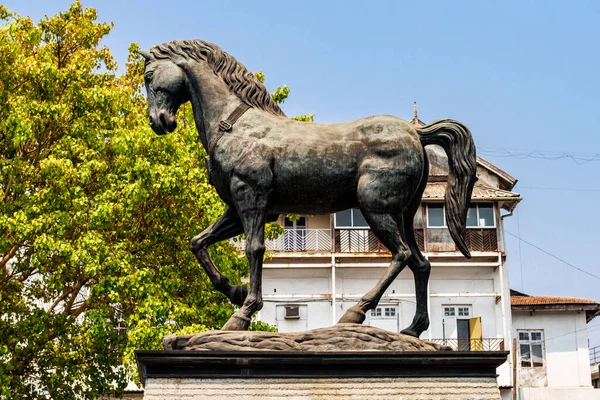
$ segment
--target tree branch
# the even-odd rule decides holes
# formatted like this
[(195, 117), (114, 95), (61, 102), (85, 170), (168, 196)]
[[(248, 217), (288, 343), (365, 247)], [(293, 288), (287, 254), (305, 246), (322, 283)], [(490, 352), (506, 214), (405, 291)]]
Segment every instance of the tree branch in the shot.
[(57, 298), (49, 308), (47, 311), (47, 313), (51, 313), (58, 304), (70, 294), (75, 290), (76, 286), (73, 287), (66, 291)]
[(64, 310), (67, 314), (71, 314), (71, 309), (81, 289), (89, 280), (89, 278), (86, 278), (81, 280), (72, 288), (71, 292), (71, 296), (65, 306)]
[(20, 246), (16, 244), (15, 244), (6, 255), (4, 255), (0, 261), (0, 268), (5, 268), (8, 262), (14, 255)]
[(12, 184), (13, 180), (13, 176), (11, 175), (8, 180), (8, 182), (5, 189), (3, 199), (2, 201), (5, 202), (8, 198)]
[(84, 312), (88, 305), (88, 300), (86, 300), (77, 308), (72, 312), (69, 314), (76, 318), (83, 312)]

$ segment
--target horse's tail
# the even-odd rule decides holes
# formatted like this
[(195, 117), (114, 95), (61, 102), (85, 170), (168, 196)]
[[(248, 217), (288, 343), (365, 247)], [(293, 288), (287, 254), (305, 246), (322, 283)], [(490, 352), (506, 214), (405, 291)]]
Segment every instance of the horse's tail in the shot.
[(476, 179), (476, 151), (472, 136), (468, 128), (461, 123), (450, 119), (445, 119), (433, 122), (422, 127), (415, 128), (421, 136), (420, 140), (423, 146), (433, 144), (440, 145), (445, 151), (448, 157), (449, 172), (448, 183), (445, 196), (446, 220), (451, 235), (458, 248), (467, 258), (472, 258), (465, 241), (466, 231), (466, 218), (473, 188)]

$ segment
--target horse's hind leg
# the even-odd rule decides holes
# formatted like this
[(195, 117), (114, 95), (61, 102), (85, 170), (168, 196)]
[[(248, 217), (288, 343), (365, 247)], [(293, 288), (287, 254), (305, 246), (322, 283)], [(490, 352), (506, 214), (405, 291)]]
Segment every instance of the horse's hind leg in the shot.
[(416, 337), (418, 338), (423, 331), (427, 330), (429, 326), (428, 303), (428, 284), (431, 268), (430, 262), (424, 257), (419, 248), (414, 234), (413, 221), (414, 214), (409, 213), (405, 213), (404, 220), (404, 228), (407, 244), (411, 252), (411, 256), (408, 261), (408, 266), (413, 272), (415, 282), (416, 304), (416, 310), (415, 315), (411, 324), (408, 328), (404, 329), (401, 333)]
[(362, 211), (375, 236), (389, 249), (392, 254), (392, 260), (390, 265), (383, 276), (379, 281), (376, 286), (363, 296), (358, 303), (349, 309), (339, 320), (340, 323), (362, 323), (365, 319), (367, 311), (375, 308), (386, 290), (406, 265), (407, 260), (410, 256), (410, 251), (403, 239), (403, 219), (402, 215), (379, 214)]
[(414, 231), (414, 216), (418, 210), (420, 205), (423, 193), (427, 185), (427, 179), (429, 175), (429, 164), (426, 153), (424, 153), (424, 169), (422, 179), (410, 205), (405, 212), (403, 222), (406, 242), (411, 252), (411, 256), (408, 261), (408, 266), (413, 273), (415, 282), (416, 304), (416, 313), (410, 326), (401, 332), (418, 338), (422, 332), (428, 329), (429, 325), (428, 305), (428, 285), (431, 268), (430, 262), (424, 257), (419, 248), (416, 239)]
[[(248, 292), (246, 284), (233, 286), (229, 283), (229, 279), (225, 276), (217, 269), (208, 252), (208, 246), (213, 244), (236, 236), (243, 233), (243, 225), (235, 209), (228, 208), (222, 216), (214, 223), (191, 240), (191, 249), (194, 254), (205, 271), (214, 287), (220, 292), (227, 296), (233, 304), (241, 306), (246, 298)], [(269, 221), (274, 220), (278, 217), (276, 216), (270, 216)]]

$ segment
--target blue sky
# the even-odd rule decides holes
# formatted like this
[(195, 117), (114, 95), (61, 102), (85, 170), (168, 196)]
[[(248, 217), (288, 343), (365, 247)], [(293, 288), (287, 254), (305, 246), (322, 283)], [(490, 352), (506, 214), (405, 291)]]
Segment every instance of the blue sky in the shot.
[[(600, 3), (592, 1), (563, 2), (551, 1), (425, 1), (329, 2), (237, 1), (99, 1), (83, 0), (83, 5), (97, 8), (101, 20), (115, 22), (115, 27), (104, 43), (111, 49), (120, 66), (125, 64), (129, 42), (139, 42), (143, 48), (174, 39), (200, 38), (216, 43), (251, 69), (265, 72), (270, 90), (287, 83), (292, 93), (282, 108), (289, 116), (311, 112), (319, 122), (341, 122), (375, 114), (391, 114), (411, 119), (413, 100), (418, 102), (420, 120), (427, 121), (449, 117), (469, 125), (481, 155), (520, 180), (516, 189), (524, 199), (513, 216), (506, 220), (506, 230), (589, 272), (600, 275), (599, 263), (593, 252), (599, 247), (600, 212), (598, 208), (600, 160), (579, 164), (570, 159), (548, 160), (530, 157), (519, 160), (502, 151), (491, 157), (490, 149), (519, 149), (581, 153), (600, 153), (600, 129), (595, 118), (600, 110), (599, 73)], [(528, 293), (599, 298), (599, 280), (584, 275), (507, 234), (511, 287)], [(6, 6), (35, 20), (67, 8), (69, 0), (4, 0)], [(600, 321), (591, 323), (591, 345), (600, 344)]]

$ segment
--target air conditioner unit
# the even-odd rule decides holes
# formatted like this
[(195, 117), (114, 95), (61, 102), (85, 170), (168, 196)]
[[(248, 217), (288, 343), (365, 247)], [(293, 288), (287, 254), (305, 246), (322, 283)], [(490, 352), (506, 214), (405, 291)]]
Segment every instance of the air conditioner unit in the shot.
[(284, 318), (287, 319), (300, 319), (299, 310), (299, 306), (295, 305), (296, 306), (286, 306), (284, 307), (285, 311)]

